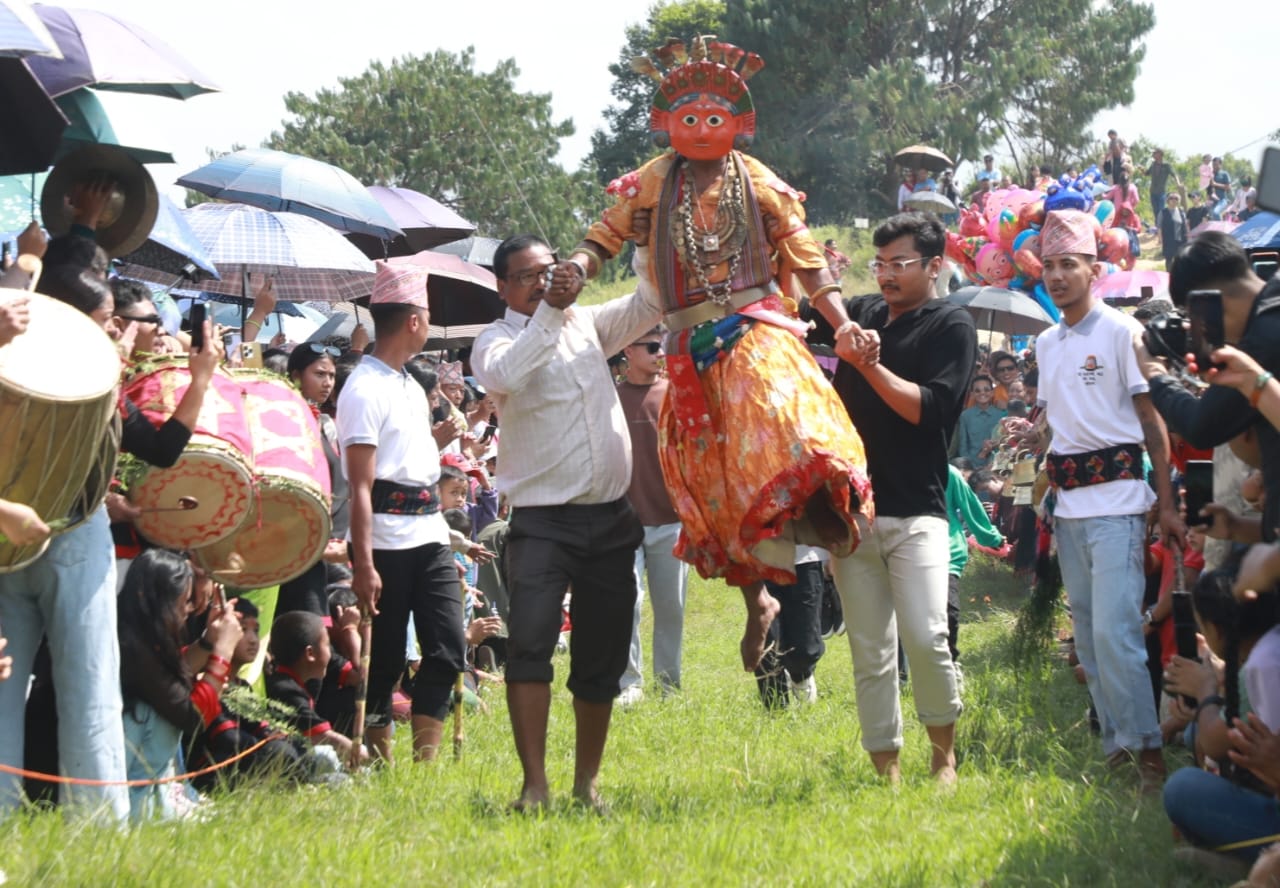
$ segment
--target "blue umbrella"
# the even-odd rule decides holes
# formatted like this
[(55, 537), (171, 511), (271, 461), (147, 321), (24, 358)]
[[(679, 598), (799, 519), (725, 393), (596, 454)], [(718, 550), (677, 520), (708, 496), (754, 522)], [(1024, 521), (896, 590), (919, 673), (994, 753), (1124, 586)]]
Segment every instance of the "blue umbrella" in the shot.
[(54, 39), (46, 27), (26, 0), (0, 0), (0, 56), (17, 57), (40, 54), (59, 58), (60, 54)]
[(181, 278), (199, 280), (209, 277), (220, 279), (219, 274), (208, 252), (197, 237), (175, 203), (162, 193), (159, 197), (157, 217), (146, 243), (133, 252), (120, 258), (122, 276), (137, 277), (141, 269), (149, 269)]
[(275, 212), (289, 212), (312, 217), (340, 231), (368, 235), (389, 240), (403, 234), (386, 210), (356, 179), (336, 166), (298, 155), (267, 149), (245, 149), (221, 157), (177, 180), (178, 184), (224, 201), (237, 202)]
[(1260, 212), (1231, 231), (1231, 236), (1237, 239), (1245, 249), (1250, 250), (1280, 248), (1280, 214), (1268, 212)]

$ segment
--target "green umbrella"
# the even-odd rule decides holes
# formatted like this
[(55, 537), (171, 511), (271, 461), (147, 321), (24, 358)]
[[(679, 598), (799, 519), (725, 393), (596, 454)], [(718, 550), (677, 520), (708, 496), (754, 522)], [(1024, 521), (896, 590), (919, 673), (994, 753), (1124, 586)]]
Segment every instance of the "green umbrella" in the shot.
[(5, 176), (0, 176), (0, 239), (12, 236), (26, 227), (34, 219), (40, 221), (39, 204), (39, 197), (48, 173), (36, 173)]
[(59, 159), (87, 143), (114, 145), (121, 147), (127, 154), (140, 163), (175, 163), (173, 156), (167, 152), (121, 145), (98, 97), (89, 89), (81, 88), (59, 97), (56, 102), (70, 123), (64, 132), (61, 145), (55, 158)]

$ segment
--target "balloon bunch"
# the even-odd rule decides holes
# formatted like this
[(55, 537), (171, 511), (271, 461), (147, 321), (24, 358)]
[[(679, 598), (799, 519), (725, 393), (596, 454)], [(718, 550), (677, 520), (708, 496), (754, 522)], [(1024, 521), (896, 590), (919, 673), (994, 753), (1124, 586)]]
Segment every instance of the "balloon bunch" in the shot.
[(1019, 188), (997, 190), (989, 193), (985, 205), (960, 209), (959, 232), (948, 232), (946, 255), (962, 267), (969, 278), (979, 283), (1024, 291), (1037, 302), (1056, 320), (1059, 314), (1041, 281), (1043, 269), (1040, 256), (1039, 233), (1047, 212), (1070, 209), (1091, 213), (1097, 222), (1096, 233), (1099, 260), (1107, 272), (1132, 269), (1134, 262), (1127, 231), (1113, 227), (1117, 211), (1112, 201), (1095, 199), (1107, 189), (1097, 167), (1092, 165), (1074, 180), (1064, 175), (1044, 192)]

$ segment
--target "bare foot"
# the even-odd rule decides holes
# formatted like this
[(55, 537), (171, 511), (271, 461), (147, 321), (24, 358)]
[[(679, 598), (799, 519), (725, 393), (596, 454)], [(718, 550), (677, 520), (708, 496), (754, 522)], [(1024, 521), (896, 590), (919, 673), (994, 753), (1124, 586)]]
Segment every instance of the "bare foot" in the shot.
[(820, 539), (823, 547), (838, 555), (845, 554), (850, 550), (851, 530), (849, 526), (835, 510), (825, 488), (818, 491), (805, 503), (805, 516)]
[(945, 764), (932, 770), (932, 775), (939, 786), (950, 787), (956, 785), (958, 778), (957, 772), (954, 765), (950, 764)]
[(576, 804), (600, 816), (607, 816), (610, 812), (609, 807), (593, 787), (585, 791), (574, 790), (573, 797)]
[(871, 759), (877, 774), (889, 784), (895, 786), (900, 783), (900, 771), (899, 760), (897, 751), (890, 751), (886, 752), (871, 753)]
[(760, 585), (758, 594), (753, 598), (747, 588), (742, 589), (748, 609), (745, 632), (740, 644), (740, 650), (744, 671), (754, 672), (763, 658), (768, 630), (780, 611), (780, 604)]
[(549, 794), (545, 789), (539, 790), (525, 788), (518, 799), (509, 805), (509, 810), (514, 813), (525, 814), (536, 814), (548, 810), (550, 803)]

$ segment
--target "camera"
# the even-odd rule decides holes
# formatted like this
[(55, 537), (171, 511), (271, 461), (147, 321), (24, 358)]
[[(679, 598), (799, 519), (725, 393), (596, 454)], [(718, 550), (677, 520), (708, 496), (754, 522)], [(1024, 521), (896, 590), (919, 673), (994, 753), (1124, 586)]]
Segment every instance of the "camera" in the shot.
[(1143, 334), (1143, 341), (1147, 351), (1154, 357), (1168, 359), (1180, 365), (1185, 363), (1185, 357), (1188, 351), (1188, 335), (1190, 331), (1190, 322), (1187, 316), (1177, 310), (1154, 315), (1146, 324)]

